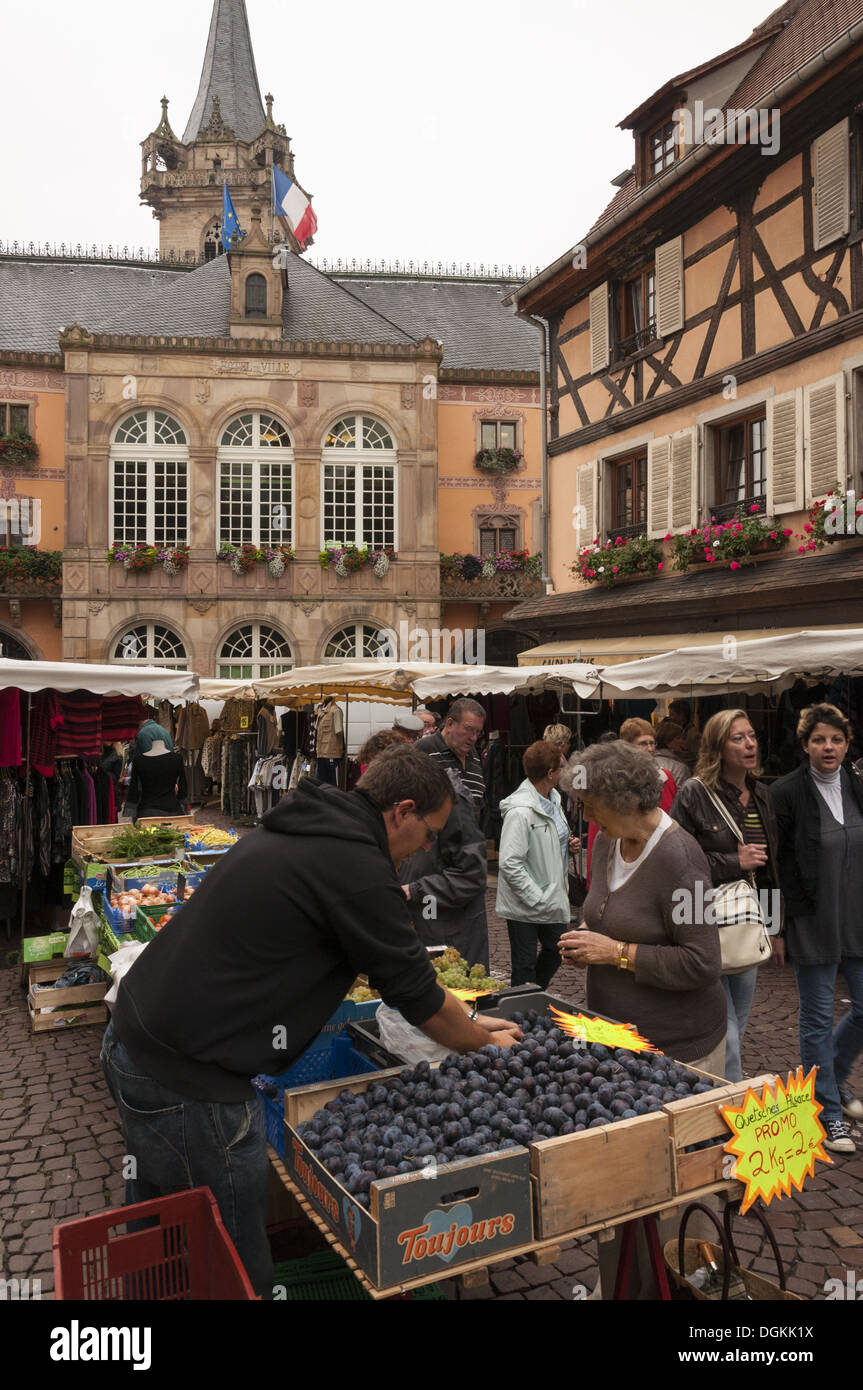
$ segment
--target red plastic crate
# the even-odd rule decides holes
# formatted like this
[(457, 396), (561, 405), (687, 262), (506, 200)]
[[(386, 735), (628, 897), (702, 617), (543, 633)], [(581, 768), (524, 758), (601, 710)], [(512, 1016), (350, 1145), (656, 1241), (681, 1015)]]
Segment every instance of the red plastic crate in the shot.
[[(56, 1299), (111, 1301), (253, 1300), (257, 1297), (222, 1221), (210, 1188), (201, 1187), (129, 1206), (117, 1208), (54, 1227), (53, 1254)], [(121, 1233), (128, 1223), (156, 1217), (159, 1224), (140, 1231)]]

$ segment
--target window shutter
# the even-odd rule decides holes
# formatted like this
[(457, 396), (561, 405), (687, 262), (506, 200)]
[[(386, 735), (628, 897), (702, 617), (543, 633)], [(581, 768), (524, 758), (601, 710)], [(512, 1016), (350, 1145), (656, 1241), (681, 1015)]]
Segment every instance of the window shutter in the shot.
[(648, 535), (653, 538), (663, 538), (669, 530), (670, 473), (671, 437), (665, 436), (650, 443), (648, 447), (648, 478), (647, 482), (648, 498)]
[(850, 162), (849, 123), (847, 117), (818, 137), (812, 145), (812, 163), (814, 187), (814, 245), (817, 250), (848, 234), (850, 201), (849, 192)]
[(683, 237), (680, 236), (656, 248), (655, 259), (657, 320), (657, 332), (660, 337), (666, 337), (684, 328), (684, 292)]
[(844, 489), (846, 468), (845, 453), (845, 381), (843, 372), (819, 382), (804, 387), (804, 444), (806, 504), (826, 495), (838, 483)]
[(597, 464), (595, 460), (578, 467), (576, 475), (577, 507), (576, 523), (577, 543), (579, 548), (591, 543), (598, 536), (597, 503)]
[(590, 373), (596, 373), (604, 369), (609, 365), (610, 357), (609, 287), (608, 282), (604, 282), (591, 292), (589, 299), (590, 327)]
[(692, 427), (672, 436), (671, 441), (671, 530), (678, 531), (689, 529), (696, 524), (695, 503), (697, 494), (696, 477), (697, 452), (696, 445), (696, 429)]
[(798, 389), (767, 400), (767, 513), (774, 514), (802, 510), (804, 502), (802, 392)]

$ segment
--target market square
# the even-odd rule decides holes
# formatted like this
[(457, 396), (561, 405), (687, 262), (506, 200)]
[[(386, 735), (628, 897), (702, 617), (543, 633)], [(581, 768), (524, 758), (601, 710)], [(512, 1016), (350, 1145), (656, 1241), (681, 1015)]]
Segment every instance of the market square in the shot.
[[(770, 1338), (803, 1326), (809, 1305), (858, 1301), (863, 1283), (863, 619), (862, 611), (863, 189), (856, 89), (863, 71), (863, 3), (791, 0), (766, 15), (701, 16), (639, 69), (637, 28), (625, 35), (616, 90), (598, 81), (571, 99), (597, 132), (576, 157), (576, 182), (559, 176), (548, 131), (534, 138), (538, 219), (512, 209), (513, 262), (490, 264), (481, 238), (501, 227), (471, 183), (461, 121), (479, 121), (474, 97), (433, 119), (380, 145), (382, 177), (403, 193), (367, 240), (381, 198), (345, 154), (339, 119), (365, 101), (370, 131), (393, 125), (379, 89), (345, 87), (315, 122), (311, 66), (274, 94), (277, 45), (291, 25), (273, 0), (201, 0), (173, 26), (164, 54), (144, 44), (134, 74), (178, 92), (122, 110), (98, 180), (68, 186), (83, 241), (57, 242), (39, 194), (22, 212), (27, 235), (0, 239), (0, 917), (5, 932), (0, 1089), (0, 1292), (17, 1302), (318, 1301), (687, 1303), (695, 1342), (727, 1303), (771, 1303)], [(584, 43), (598, 74), (615, 70), (606, 25), (554, 0), (531, 16), (515, 3), (532, 91), (558, 42)], [(458, 228), (430, 201), (435, 258), (401, 260), (393, 238), (416, 224), (426, 168), (447, 140)], [(61, 1336), (50, 1358), (149, 1361), (149, 1350), (84, 1348)], [(430, 36), (417, 73), (464, 70), (441, 30)], [(118, 214), (121, 242), (95, 231), (137, 176), (141, 208)], [(93, 61), (122, 39), (103, 30), (93, 1)], [(726, 1359), (760, 1359), (739, 1327)], [(525, 133), (508, 109), (495, 127), (501, 142)], [(320, 38), (306, 15), (294, 22), (311, 54)], [(24, 187), (17, 149), (6, 182)]]

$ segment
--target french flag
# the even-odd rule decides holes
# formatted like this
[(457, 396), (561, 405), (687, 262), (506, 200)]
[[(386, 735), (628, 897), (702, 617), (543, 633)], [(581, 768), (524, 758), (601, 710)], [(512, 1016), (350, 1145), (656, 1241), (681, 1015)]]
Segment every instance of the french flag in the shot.
[(288, 177), (278, 166), (273, 165), (273, 202), (275, 211), (286, 218), (294, 235), (302, 251), (317, 229), (318, 224), (310, 201), (295, 182)]

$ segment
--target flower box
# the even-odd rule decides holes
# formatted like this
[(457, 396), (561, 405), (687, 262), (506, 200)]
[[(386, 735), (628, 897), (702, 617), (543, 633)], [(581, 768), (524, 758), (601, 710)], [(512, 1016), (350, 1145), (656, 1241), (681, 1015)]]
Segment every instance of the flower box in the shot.
[(692, 565), (717, 565), (735, 570), (749, 564), (757, 556), (782, 550), (792, 535), (790, 528), (782, 528), (775, 520), (756, 513), (757, 507), (753, 503), (750, 516), (741, 513), (726, 522), (718, 522), (712, 519), (682, 535), (664, 537), (672, 544), (675, 568), (683, 571)]
[(488, 448), (479, 450), (475, 457), (475, 466), (479, 471), (500, 476), (516, 472), (523, 464), (523, 455), (518, 449), (502, 448)]
[(663, 553), (660, 543), (643, 534), (625, 540), (619, 536), (600, 544), (598, 540), (581, 550), (577, 559), (570, 567), (572, 575), (590, 584), (596, 583), (610, 587), (631, 579), (656, 578), (664, 568)]

